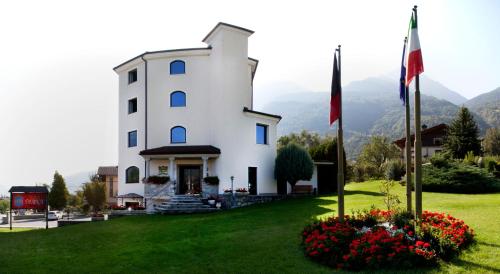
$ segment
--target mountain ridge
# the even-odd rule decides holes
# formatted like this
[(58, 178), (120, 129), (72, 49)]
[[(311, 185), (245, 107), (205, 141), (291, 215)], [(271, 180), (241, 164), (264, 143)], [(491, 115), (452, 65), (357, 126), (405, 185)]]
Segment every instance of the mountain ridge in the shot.
[[(399, 98), (398, 86), (386, 78), (382, 77), (371, 77), (366, 79), (352, 82), (343, 88), (344, 129), (346, 144), (346, 151), (356, 154), (362, 144), (366, 142), (371, 135), (385, 135), (394, 140), (403, 136), (404, 132), (404, 108)], [(278, 125), (278, 136), (284, 135), (294, 132), (299, 132), (303, 130), (313, 131), (322, 134), (335, 134), (335, 130), (328, 125), (329, 102), (330, 96), (329, 92), (318, 92), (304, 91), (280, 95), (263, 107), (263, 111), (273, 113), (280, 114), (283, 118)], [(427, 79), (426, 82), (435, 82), (434, 89), (427, 87), (421, 96), (421, 114), (422, 124), (433, 126), (442, 123), (449, 123), (454, 117), (460, 106), (442, 98), (437, 98), (428, 94), (435, 94), (435, 90), (443, 90), (442, 85), (431, 79)], [(491, 125), (478, 113), (473, 113), (482, 133)], [(452, 97), (458, 93), (451, 91)], [(446, 93), (442, 97), (447, 97)], [(413, 107), (411, 111), (413, 117)]]

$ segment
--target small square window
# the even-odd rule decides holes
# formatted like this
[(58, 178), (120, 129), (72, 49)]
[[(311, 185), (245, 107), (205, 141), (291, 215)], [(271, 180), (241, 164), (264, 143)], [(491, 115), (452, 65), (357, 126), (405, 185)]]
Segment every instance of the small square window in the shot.
[(128, 72), (128, 84), (129, 84), (133, 83), (137, 81), (137, 69), (135, 69)]
[(133, 98), (128, 101), (128, 114), (134, 113), (137, 112), (137, 98)]
[(137, 145), (137, 132), (136, 130), (134, 131), (128, 132), (128, 147), (136, 147)]
[(267, 134), (268, 135), (267, 131), (268, 127), (267, 125), (257, 124), (256, 127), (256, 143), (259, 144), (267, 144), (268, 142)]

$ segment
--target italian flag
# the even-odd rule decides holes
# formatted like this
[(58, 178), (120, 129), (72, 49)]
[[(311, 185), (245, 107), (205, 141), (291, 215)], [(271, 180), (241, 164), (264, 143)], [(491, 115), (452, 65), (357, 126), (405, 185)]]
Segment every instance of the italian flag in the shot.
[(420, 74), (424, 71), (423, 66), (422, 56), (418, 34), (417, 23), (413, 14), (410, 21), (409, 32), (408, 36), (409, 38), (406, 61), (406, 86), (409, 86), (411, 82), (415, 76)]

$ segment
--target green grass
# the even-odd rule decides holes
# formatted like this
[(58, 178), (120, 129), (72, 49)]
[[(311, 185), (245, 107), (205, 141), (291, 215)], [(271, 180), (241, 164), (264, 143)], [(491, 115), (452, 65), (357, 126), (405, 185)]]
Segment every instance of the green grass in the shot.
[(0, 227), (0, 233), (8, 233), (13, 232), (11, 233), (20, 232), (26, 231), (33, 230), (33, 228), (16, 228), (14, 227), (11, 231), (10, 228), (6, 228), (2, 227), (1, 229)]
[[(313, 217), (332, 215), (337, 206), (335, 195), (326, 197), (294, 199), (207, 215), (161, 216), (144, 216), (124, 217), (105, 222), (83, 224), (53, 229), (24, 231), (16, 233), (0, 233), (0, 273), (45, 273), (49, 272), (66, 273), (253, 273), (330, 273), (331, 269), (319, 265), (305, 258), (299, 245), (301, 228)], [(404, 273), (438, 272), (471, 273), (500, 271), (500, 217), (500, 193), (475, 195), (424, 193), (424, 209), (447, 212), (465, 221), (476, 230), (478, 243), (472, 249), (450, 263), (443, 263), (438, 269), (408, 270)], [(348, 213), (352, 209), (369, 208), (372, 204), (379, 207), (384, 206), (379, 192), (380, 181), (346, 185), (346, 208)], [(403, 201), (404, 187), (397, 187)]]

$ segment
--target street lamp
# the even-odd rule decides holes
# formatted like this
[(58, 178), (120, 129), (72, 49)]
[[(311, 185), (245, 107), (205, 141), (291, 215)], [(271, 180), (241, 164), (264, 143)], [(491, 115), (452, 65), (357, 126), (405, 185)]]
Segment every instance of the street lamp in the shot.
[(234, 176), (232, 176), (230, 177), (231, 181), (231, 192), (232, 196), (231, 201), (231, 207), (233, 207), (234, 203)]

